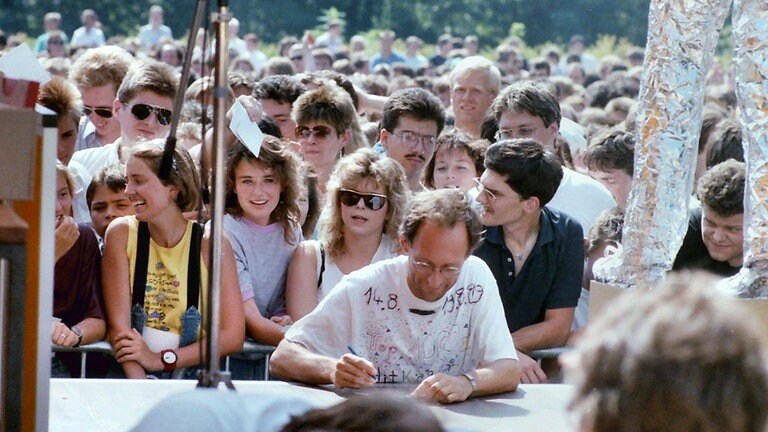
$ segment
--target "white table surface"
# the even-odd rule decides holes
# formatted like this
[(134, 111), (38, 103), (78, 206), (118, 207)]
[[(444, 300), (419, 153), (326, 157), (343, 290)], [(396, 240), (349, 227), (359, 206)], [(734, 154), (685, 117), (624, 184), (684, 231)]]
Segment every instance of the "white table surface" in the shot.
[[(51, 379), (49, 431), (126, 431), (133, 427), (155, 404), (171, 395), (192, 390), (196, 387), (196, 381), (172, 380), (136, 380)], [(565, 410), (573, 389), (567, 385), (547, 384), (543, 385), (521, 385), (516, 392), (471, 399), (463, 403), (432, 407), (434, 412), (446, 427), (470, 431), (547, 431), (566, 432), (575, 430)], [(327, 388), (303, 386), (279, 381), (234, 381), (239, 394), (295, 393), (302, 397), (311, 399), (317, 406), (329, 406), (337, 403), (355, 392), (368, 392), (385, 391), (408, 393), (414, 386), (379, 386), (360, 391), (346, 390), (334, 391)]]

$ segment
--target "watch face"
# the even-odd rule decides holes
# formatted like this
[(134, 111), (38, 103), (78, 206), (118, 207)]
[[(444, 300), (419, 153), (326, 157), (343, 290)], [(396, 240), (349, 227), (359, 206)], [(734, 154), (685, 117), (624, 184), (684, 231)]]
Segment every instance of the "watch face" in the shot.
[(163, 353), (162, 359), (164, 363), (169, 364), (175, 363), (177, 358), (175, 352), (171, 351), (167, 351)]

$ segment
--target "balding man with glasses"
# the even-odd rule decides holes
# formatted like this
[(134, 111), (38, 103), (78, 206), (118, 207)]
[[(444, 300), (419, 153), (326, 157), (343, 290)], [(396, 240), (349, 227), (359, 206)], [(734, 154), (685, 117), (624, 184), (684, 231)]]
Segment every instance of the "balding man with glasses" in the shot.
[(400, 229), (400, 242), (405, 255), (373, 264), (346, 276), (314, 310), (291, 327), (274, 353), (270, 365), (271, 373), (282, 378), (313, 384), (332, 384), (338, 388), (363, 388), (388, 384), (410, 383), (414, 385), (413, 396), (438, 403), (457, 403), (470, 397), (516, 390), (520, 375), (514, 343), (509, 333), (497, 330), (505, 326), (503, 309), (495, 281), (486, 264), (470, 254), (479, 239), (482, 227), (469, 199), (458, 188), (420, 192), (413, 197)]

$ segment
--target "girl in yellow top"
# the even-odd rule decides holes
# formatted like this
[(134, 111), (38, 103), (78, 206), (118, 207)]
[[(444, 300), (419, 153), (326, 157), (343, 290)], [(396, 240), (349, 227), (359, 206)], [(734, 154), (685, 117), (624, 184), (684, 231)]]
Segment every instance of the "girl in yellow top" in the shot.
[[(209, 239), (193, 223), (185, 219), (183, 212), (196, 210), (199, 198), (199, 180), (192, 160), (184, 148), (177, 146), (168, 180), (162, 181), (158, 176), (162, 158), (163, 140), (155, 140), (131, 148), (126, 165), (127, 186), (125, 192), (136, 210), (136, 215), (120, 218), (110, 224), (106, 233), (103, 260), (103, 285), (109, 332), (116, 358), (128, 378), (145, 378), (148, 372), (170, 372), (175, 369), (198, 365), (201, 361), (200, 303), (206, 298)], [(228, 241), (224, 241), (221, 253), (221, 312), (219, 349), (222, 356), (241, 351), (244, 339), (244, 320), (233, 253)]]

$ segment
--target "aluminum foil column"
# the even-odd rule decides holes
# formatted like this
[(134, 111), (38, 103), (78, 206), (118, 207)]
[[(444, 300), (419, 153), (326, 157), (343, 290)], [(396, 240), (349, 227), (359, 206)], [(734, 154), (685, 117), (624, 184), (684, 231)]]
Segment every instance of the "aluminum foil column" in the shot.
[(637, 121), (635, 167), (632, 189), (629, 196), (621, 252), (596, 263), (594, 271), (598, 280), (624, 287), (629, 287), (661, 279), (670, 268), (685, 235), (688, 212), (687, 206), (693, 187), (693, 176), (705, 89), (705, 79), (712, 62), (720, 31), (732, 0), (652, 0), (649, 15), (649, 28), (642, 82), (639, 97), (640, 104)]
[(735, 0), (733, 18), (733, 35), (735, 48), (734, 67), (737, 83), (736, 89), (740, 107), (741, 121), (744, 130), (743, 141), (746, 164), (746, 178), (744, 216), (745, 225), (744, 236), (744, 257), (743, 268), (737, 275), (722, 282), (721, 287), (731, 290), (741, 297), (768, 298), (768, 3), (764, 0)]

